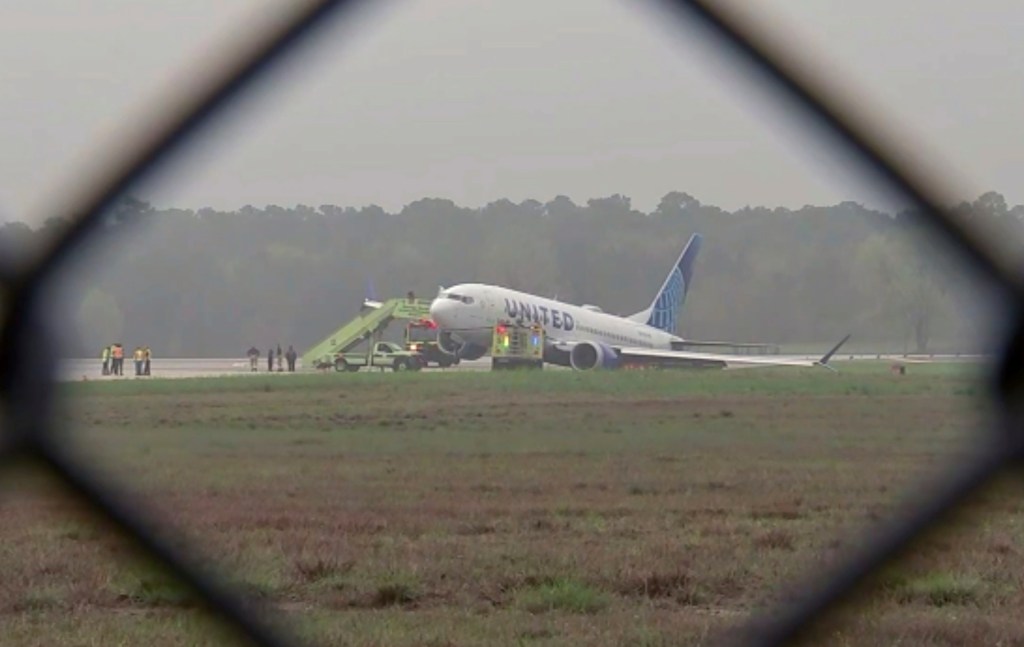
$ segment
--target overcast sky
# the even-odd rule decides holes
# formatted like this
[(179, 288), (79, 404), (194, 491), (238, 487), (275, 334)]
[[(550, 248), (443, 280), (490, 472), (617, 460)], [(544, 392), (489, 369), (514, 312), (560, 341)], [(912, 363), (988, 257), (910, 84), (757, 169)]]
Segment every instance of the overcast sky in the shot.
[[(446, 197), (472, 207), (500, 198), (546, 200), (563, 193), (577, 201), (622, 192), (647, 211), (669, 190), (685, 190), (705, 202), (722, 206), (831, 204), (846, 199), (877, 204), (879, 199), (858, 182), (822, 147), (809, 146), (766, 96), (738, 76), (691, 30), (673, 39), (674, 24), (658, 12), (634, 10), (645, 3), (604, 0), (393, 0), (361, 20), (362, 31), (330, 29), (280, 76), (233, 113), (229, 128), (219, 127), (146, 194), (162, 206), (236, 208), (247, 204), (380, 205), (392, 210), (421, 197)], [(200, 52), (252, 28), (252, 15), (277, 3), (271, 0), (6, 0), (0, 3), (0, 214), (19, 220), (41, 212), (52, 189), (86, 163), (151, 101), (188, 78), (187, 66), (216, 59)], [(863, 0), (836, 4), (812, 0), (761, 0), (758, 10), (780, 9), (797, 42), (813, 43), (806, 52), (833, 73), (849, 72), (859, 92), (892, 111), (898, 121), (970, 181), (971, 190), (997, 189), (1013, 203), (1022, 202), (1024, 86), (1022, 79), (1024, 5), (1017, 0)]]

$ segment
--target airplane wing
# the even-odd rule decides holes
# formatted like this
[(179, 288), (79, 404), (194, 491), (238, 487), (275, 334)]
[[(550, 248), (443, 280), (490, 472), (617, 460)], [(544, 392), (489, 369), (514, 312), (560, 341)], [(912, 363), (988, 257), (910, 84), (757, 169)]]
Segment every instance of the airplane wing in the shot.
[(777, 352), (778, 348), (776, 344), (756, 342), (704, 341), (706, 340), (691, 340), (687, 339), (680, 342), (674, 342), (674, 350), (697, 350), (703, 348), (721, 348), (753, 351), (758, 350), (762, 352), (771, 351)]
[[(772, 366), (783, 367), (822, 367), (834, 370), (828, 363), (842, 345), (850, 338), (849, 333), (826, 353), (818, 359), (755, 356), (708, 353), (692, 351), (664, 350), (636, 347), (615, 347), (619, 360), (628, 363), (632, 361), (640, 364), (671, 365), (683, 367), (728, 369)], [(563, 350), (570, 350), (578, 342), (560, 342), (555, 345)]]

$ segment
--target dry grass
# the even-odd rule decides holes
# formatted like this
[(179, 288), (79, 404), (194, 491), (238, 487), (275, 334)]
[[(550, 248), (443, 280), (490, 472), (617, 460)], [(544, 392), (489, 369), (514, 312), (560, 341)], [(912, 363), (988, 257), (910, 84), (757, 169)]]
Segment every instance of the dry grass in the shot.
[[(252, 601), (281, 610), (306, 635), (325, 644), (385, 645), (558, 644), (654, 645), (704, 642), (779, 595), (778, 584), (825, 566), (898, 508), (897, 492), (946, 463), (966, 458), (961, 429), (976, 426), (982, 414), (969, 378), (948, 371), (892, 379), (881, 366), (877, 374), (619, 374), (351, 376), (165, 384), (76, 388), (67, 396), (75, 437), (105, 474), (133, 487), (146, 512), (185, 532), (182, 544), (200, 548), (211, 567), (232, 574)], [(0, 631), (7, 644), (75, 643), (217, 644), (205, 635), (208, 622), (182, 587), (140, 563), (123, 544), (37, 476), (11, 478), (0, 535)], [(968, 520), (928, 542), (880, 582), (880, 594), (834, 637), (836, 644), (950, 644), (1024, 641), (1024, 632), (1013, 620), (1022, 603), (1020, 565), (1022, 508), (1013, 489), (985, 494), (975, 503), (981, 522)]]

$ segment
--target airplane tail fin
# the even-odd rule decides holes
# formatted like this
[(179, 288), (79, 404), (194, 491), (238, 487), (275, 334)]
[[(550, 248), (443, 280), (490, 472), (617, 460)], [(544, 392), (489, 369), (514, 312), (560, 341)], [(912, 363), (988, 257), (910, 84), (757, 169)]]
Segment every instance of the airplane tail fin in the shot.
[(679, 259), (667, 276), (661, 288), (648, 308), (629, 317), (633, 321), (641, 322), (672, 334), (676, 332), (677, 320), (692, 280), (694, 263), (699, 252), (703, 239), (700, 234), (693, 234), (681, 253)]
[(366, 283), (365, 294), (362, 308), (379, 309), (383, 304), (377, 298), (372, 279), (371, 277), (367, 276)]
[(377, 297), (375, 289), (372, 278), (370, 276), (366, 276), (365, 300), (376, 301)]

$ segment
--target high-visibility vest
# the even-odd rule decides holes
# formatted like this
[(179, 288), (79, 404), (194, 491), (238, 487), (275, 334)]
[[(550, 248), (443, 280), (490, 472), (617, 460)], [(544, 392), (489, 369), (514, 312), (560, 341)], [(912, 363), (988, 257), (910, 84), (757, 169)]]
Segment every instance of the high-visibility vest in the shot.
[(120, 346), (114, 346), (112, 352), (114, 359), (119, 359), (123, 357), (123, 348)]
[(143, 351), (140, 349), (136, 349), (134, 352), (134, 357), (135, 361), (142, 361), (143, 359)]
[(109, 347), (104, 347), (101, 353), (101, 359), (105, 361), (105, 360), (109, 359), (110, 354), (110, 350)]

